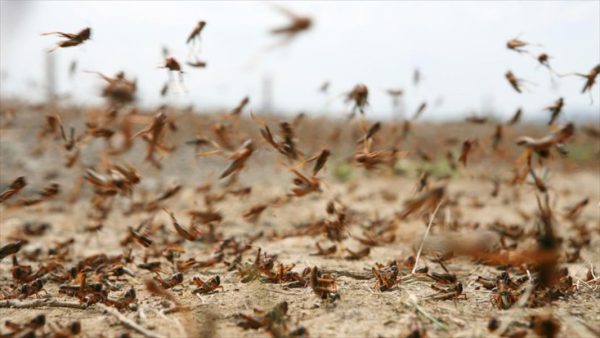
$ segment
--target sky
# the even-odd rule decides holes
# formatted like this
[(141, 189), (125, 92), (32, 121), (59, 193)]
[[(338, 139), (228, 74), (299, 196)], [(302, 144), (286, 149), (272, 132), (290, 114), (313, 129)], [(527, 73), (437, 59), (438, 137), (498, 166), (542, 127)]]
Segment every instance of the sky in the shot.
[[(550, 64), (558, 73), (589, 72), (600, 60), (600, 1), (561, 1), (373, 2), (288, 2), (280, 4), (297, 13), (310, 16), (314, 22), (313, 28), (287, 45), (268, 49), (279, 40), (268, 31), (288, 22), (269, 2), (124, 2), (99, 2), (1, 1), (0, 68), (2, 76), (1, 97), (20, 96), (35, 99), (43, 99), (44, 65), (47, 51), (59, 38), (40, 34), (51, 31), (76, 32), (87, 26), (92, 27), (92, 39), (81, 46), (54, 51), (59, 92), (70, 94), (72, 100), (84, 104), (97, 104), (103, 102), (100, 96), (102, 80), (81, 70), (91, 70), (111, 74), (121, 70), (139, 82), (139, 105), (150, 107), (165, 103), (184, 106), (193, 104), (196, 110), (204, 111), (216, 108), (232, 108), (246, 95), (250, 96), (250, 109), (260, 110), (264, 103), (263, 87), (267, 78), (272, 83), (272, 108), (283, 113), (342, 114), (351, 110), (342, 97), (357, 83), (365, 83), (370, 91), (368, 115), (384, 118), (395, 114), (385, 89), (402, 88), (405, 92), (403, 104), (409, 115), (425, 100), (430, 104), (423, 118), (454, 118), (471, 114), (494, 114), (502, 117), (511, 116), (518, 107), (522, 107), (529, 118), (545, 118), (549, 113), (542, 110), (563, 95), (565, 99), (566, 118), (575, 113), (600, 117), (600, 85), (594, 88), (592, 105), (590, 95), (582, 95), (583, 79), (574, 76), (555, 79), (554, 84), (547, 69), (539, 66), (532, 55), (506, 50), (506, 40), (515, 37), (533, 43), (531, 50), (534, 54), (545, 52), (551, 56)], [(163, 62), (161, 48), (166, 45), (175, 58), (184, 63), (190, 54), (185, 39), (199, 19), (206, 21), (198, 57), (208, 63), (207, 69), (185, 69), (184, 87), (164, 98), (158, 94), (167, 78), (166, 70), (157, 68)], [(518, 94), (508, 84), (504, 76), (507, 70), (526, 80), (524, 93)], [(67, 70), (72, 60), (77, 60), (78, 72), (70, 79)], [(415, 68), (420, 70), (422, 81), (417, 87), (411, 82)], [(325, 80), (331, 83), (328, 96), (317, 90)]]

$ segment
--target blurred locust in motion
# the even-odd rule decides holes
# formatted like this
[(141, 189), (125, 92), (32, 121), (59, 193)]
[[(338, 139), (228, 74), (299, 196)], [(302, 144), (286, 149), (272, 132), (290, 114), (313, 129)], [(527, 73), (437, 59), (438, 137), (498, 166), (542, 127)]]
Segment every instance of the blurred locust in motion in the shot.
[(551, 117), (548, 123), (548, 125), (553, 125), (556, 120), (560, 114), (564, 106), (564, 100), (561, 96), (555, 103), (545, 108), (545, 110), (549, 111), (551, 113)]
[(6, 190), (1, 193), (0, 194), (0, 203), (4, 202), (10, 198), (14, 195), (18, 194), (27, 184), (26, 180), (24, 176), (20, 176), (12, 182)]
[[(196, 54), (199, 50), (200, 42), (202, 37), (200, 36), (206, 25), (205, 21), (199, 20), (196, 25), (192, 31), (189, 35), (185, 43), (189, 45), (191, 44), (191, 48), (188, 57)], [(190, 61), (186, 62), (190, 67), (199, 68), (206, 68), (206, 62), (201, 60), (197, 56), (193, 56), (194, 61)]]
[(116, 74), (115, 77), (110, 77), (99, 72), (93, 71), (84, 71), (87, 73), (97, 74), (101, 78), (108, 83), (107, 84), (102, 91), (102, 96), (106, 97), (111, 101), (115, 103), (121, 103), (121, 104), (133, 102), (135, 99), (135, 94), (137, 89), (137, 85), (136, 81), (131, 81), (125, 78), (125, 73), (121, 71)]
[(164, 152), (170, 152), (174, 150), (174, 147), (168, 146), (164, 143), (164, 137), (167, 123), (167, 116), (162, 111), (155, 115), (152, 121), (148, 126), (132, 136), (131, 140), (141, 136), (143, 140), (148, 143), (147, 152), (146, 150), (145, 160), (148, 161), (157, 168), (161, 167), (160, 163), (154, 156), (157, 150), (160, 150)]
[[(168, 79), (161, 91), (161, 95), (166, 94), (170, 89), (172, 84), (178, 84), (181, 89), (185, 91), (183, 80), (183, 75), (184, 73), (179, 62), (172, 56), (169, 56), (165, 58), (163, 65), (157, 68), (163, 68), (167, 69), (168, 73)], [(172, 74), (173, 72), (178, 73), (178, 82), (174, 82)], [(196, 61), (193, 65), (198, 65)]]
[(521, 158), (526, 158), (528, 163), (530, 163), (532, 154), (535, 153), (541, 158), (548, 158), (550, 154), (550, 150), (555, 147), (561, 152), (563, 152), (564, 142), (573, 136), (575, 129), (573, 123), (569, 123), (557, 131), (546, 136), (538, 139), (526, 136), (519, 137), (516, 141), (517, 145), (525, 147), (525, 150)]
[(590, 96), (590, 102), (593, 103), (592, 90), (593, 86), (595, 85), (596, 81), (597, 78), (600, 73), (600, 64), (597, 65), (591, 69), (589, 73), (585, 74), (586, 73), (571, 73), (562, 75), (558, 75), (562, 77), (574, 75), (586, 79), (586, 81), (582, 89), (581, 93), (583, 94), (586, 92), (588, 92)]
[(298, 15), (286, 8), (275, 4), (271, 4), (272, 7), (289, 18), (290, 22), (287, 25), (275, 28), (270, 31), (272, 35), (280, 35), (284, 37), (279, 45), (284, 45), (290, 43), (294, 39), (301, 33), (309, 30), (312, 25), (312, 21), (310, 17)]
[(197, 23), (194, 27), (192, 31), (189, 35), (186, 41), (187, 44), (193, 43), (198, 41), (199, 42), (201, 37), (200, 36), (203, 30), (206, 25), (205, 21), (200, 20)]
[(346, 94), (346, 102), (353, 102), (354, 104), (351, 115), (352, 117), (357, 109), (358, 109), (361, 114), (364, 114), (364, 108), (369, 105), (368, 98), (369, 92), (367, 86), (363, 84), (357, 84), (352, 90)]
[(515, 37), (507, 41), (506, 46), (509, 50), (511, 50), (515, 51), (519, 53), (530, 53), (529, 51), (525, 49), (525, 47), (530, 46), (540, 46), (537, 44), (532, 44), (519, 39), (519, 37)]
[(57, 31), (53, 32), (43, 33), (44, 36), (51, 35), (58, 35), (66, 39), (58, 42), (56, 46), (48, 51), (49, 53), (59, 48), (66, 48), (80, 45), (91, 38), (91, 28), (88, 27), (83, 29), (77, 33), (66, 33)]
[(505, 73), (505, 77), (513, 89), (519, 93), (522, 93), (522, 84), (523, 80), (516, 77), (510, 70)]

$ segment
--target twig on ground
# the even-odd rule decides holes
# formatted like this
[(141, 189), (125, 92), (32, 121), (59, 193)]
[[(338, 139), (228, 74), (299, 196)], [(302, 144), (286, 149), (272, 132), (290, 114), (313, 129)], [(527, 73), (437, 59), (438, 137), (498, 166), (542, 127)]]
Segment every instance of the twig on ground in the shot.
[(535, 287), (535, 284), (533, 283), (533, 279), (529, 270), (526, 270), (528, 278), (528, 284), (523, 293), (519, 299), (517, 303), (518, 307), (522, 308), (526, 306), (529, 299), (529, 298), (533, 292)]
[(136, 331), (146, 337), (153, 338), (164, 338), (163, 336), (150, 331), (137, 324), (120, 313), (115, 309), (106, 306), (101, 304), (97, 304), (96, 306), (103, 311), (117, 318), (121, 323), (127, 327)]
[(437, 213), (437, 212), (443, 201), (443, 199), (438, 202), (438, 203), (436, 207), (430, 217), (429, 223), (423, 238), (416, 256), (415, 263), (413, 269), (411, 273), (413, 274), (416, 272), (421, 253), (426, 239), (430, 231), (433, 222)]
[(193, 309), (193, 307), (187, 306), (173, 306), (163, 311), (164, 314), (168, 314), (186, 311), (192, 311)]
[(270, 289), (266, 289), (267, 292), (280, 293), (278, 294), (291, 295), (295, 296), (299, 295), (299, 293), (295, 293), (287, 292), (276, 290)]
[(428, 319), (442, 330), (446, 331), (448, 328), (447, 324), (444, 323), (437, 319), (427, 312), (420, 306), (418, 305), (416, 301), (407, 302), (403, 301), (401, 302), (407, 307), (414, 307), (417, 311), (418, 312)]
[(171, 318), (171, 319), (166, 316), (163, 311), (161, 311), (154, 309), (150, 309), (152, 310), (160, 317), (166, 321), (170, 321), (174, 322), (177, 327), (179, 331), (180, 336), (184, 337), (188, 337), (185, 329), (181, 323), (177, 318)]
[(323, 269), (323, 273), (330, 274), (335, 274), (339, 276), (347, 277), (359, 280), (369, 280), (374, 278), (374, 275), (371, 273), (365, 273), (349, 271), (330, 269)]
[(20, 301), (16, 301), (8, 300), (0, 301), (0, 308), (27, 308), (50, 307), (61, 307), (66, 308), (85, 309), (88, 307), (86, 304), (75, 302), (66, 302), (54, 299), (36, 299), (36, 300), (24, 302)]

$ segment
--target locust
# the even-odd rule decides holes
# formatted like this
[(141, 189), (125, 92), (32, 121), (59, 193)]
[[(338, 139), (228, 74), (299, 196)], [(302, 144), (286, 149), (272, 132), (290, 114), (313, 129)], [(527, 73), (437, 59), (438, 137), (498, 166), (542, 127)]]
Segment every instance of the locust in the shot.
[(173, 72), (177, 72), (181, 74), (184, 73), (182, 72), (180, 63), (173, 57), (166, 57), (164, 63), (164, 65), (158, 68), (166, 68), (168, 71)]
[(271, 29), (270, 33), (274, 35), (280, 35), (284, 36), (284, 40), (282, 40), (281, 44), (286, 44), (290, 42), (295, 38), (301, 33), (308, 31), (311, 27), (313, 23), (311, 17), (299, 15), (279, 5), (272, 4), (272, 7), (279, 11), (281, 13), (288, 17), (290, 21), (287, 25)]
[(153, 279), (146, 279), (144, 284), (145, 284), (146, 289), (152, 294), (166, 299), (175, 303), (178, 307), (180, 304), (176, 297), (170, 292), (161, 286), (160, 283)]
[(511, 308), (518, 300), (519, 296), (517, 290), (511, 288), (506, 280), (498, 277), (494, 291), (494, 292), (491, 296), (491, 303), (499, 309), (504, 310)]
[(23, 176), (19, 176), (10, 184), (8, 188), (1, 193), (0, 194), (0, 203), (1, 203), (9, 199), (13, 196), (19, 193), (27, 184), (26, 178)]
[(522, 40), (521, 40), (517, 37), (511, 39), (507, 41), (506, 46), (509, 49), (515, 51), (519, 53), (528, 53), (530, 52), (523, 48), (525, 47), (533, 44), (531, 44)]
[(200, 40), (200, 36), (206, 25), (206, 21), (201, 20), (197, 22), (192, 31), (189, 35), (186, 41), (187, 44), (193, 43), (194, 41), (198, 41)]
[(251, 223), (255, 223), (263, 212), (269, 206), (265, 204), (259, 204), (254, 206), (253, 206), (245, 212), (242, 216), (245, 220)]
[(192, 291), (193, 294), (209, 294), (215, 292), (219, 288), (223, 289), (220, 283), (220, 277), (218, 276), (211, 278), (205, 282), (199, 276), (193, 276), (192, 282), (197, 288)]
[(22, 231), (25, 236), (42, 236), (53, 226), (49, 223), (45, 222), (25, 222), (27, 223), (23, 224)]
[(165, 82), (161, 88), (160, 92), (159, 92), (161, 97), (165, 97), (169, 92), (169, 81), (165, 81)]
[(102, 283), (88, 283), (86, 273), (80, 271), (75, 278), (70, 284), (61, 285), (59, 288), (59, 292), (69, 296), (78, 298), (80, 302), (88, 304), (88, 305), (100, 302), (105, 303), (108, 299), (108, 292)]
[(321, 182), (319, 178), (314, 175), (310, 176), (306, 176), (301, 173), (296, 169), (290, 168), (290, 170), (295, 176), (293, 180), (294, 186), (295, 186), (292, 190), (288, 195), (289, 196), (301, 197), (313, 192), (321, 192)]
[(321, 256), (329, 256), (335, 254), (335, 253), (337, 250), (337, 245), (334, 244), (329, 247), (325, 248), (322, 248), (318, 241), (317, 243), (316, 241), (315, 245), (318, 251), (316, 252), (318, 253), (313, 253), (310, 255)]
[(340, 298), (340, 297), (337, 291), (337, 285), (335, 279), (328, 275), (322, 275), (318, 267), (315, 266), (311, 268), (309, 278), (310, 284), (309, 284), (314, 293), (321, 299), (328, 299), (333, 301)]
[(484, 124), (488, 121), (487, 117), (484, 117), (473, 115), (468, 117), (464, 120), (470, 123), (477, 124)]
[(138, 184), (141, 180), (140, 176), (136, 169), (128, 165), (123, 165), (115, 164), (110, 166), (107, 175), (103, 175), (90, 168), (86, 170), (84, 178), (93, 185), (96, 189), (95, 193), (101, 195), (112, 195), (119, 193), (126, 196), (131, 195), (134, 186)]
[(427, 296), (426, 299), (437, 300), (444, 300), (457, 299), (461, 298), (466, 299), (466, 295), (463, 292), (463, 287), (461, 281), (451, 285), (447, 287), (440, 287), (435, 284), (431, 286), (434, 290), (438, 291), (438, 293)]
[(180, 184), (176, 184), (169, 188), (165, 191), (161, 193), (149, 202), (146, 204), (145, 209), (146, 211), (150, 211), (154, 210), (158, 207), (160, 203), (175, 196), (181, 191), (182, 185)]
[(563, 97), (560, 97), (555, 103), (551, 105), (546, 107), (545, 110), (549, 111), (551, 113), (551, 117), (547, 125), (551, 125), (555, 122), (562, 111), (564, 106), (564, 101)]
[(195, 210), (190, 211), (189, 214), (192, 216), (193, 220), (192, 222), (195, 223), (206, 224), (214, 222), (220, 222), (223, 220), (223, 216), (220, 212), (212, 210), (211, 211), (210, 209), (205, 211)]
[(386, 92), (390, 97), (392, 100), (392, 107), (397, 108), (400, 104), (401, 97), (404, 95), (404, 90), (402, 89), (395, 89), (391, 88), (393, 89), (387, 89)]
[(369, 128), (366, 133), (362, 138), (357, 141), (357, 144), (361, 144), (370, 139), (381, 129), (381, 124), (380, 122), (376, 122), (370, 127)]
[(161, 150), (166, 152), (170, 152), (174, 150), (174, 148), (165, 144), (164, 139), (167, 123), (167, 115), (162, 111), (161, 111), (155, 115), (152, 121), (149, 125), (132, 136), (131, 139), (132, 140), (140, 136), (149, 144), (146, 151), (145, 160), (148, 161), (157, 168), (161, 168), (160, 162), (154, 157), (157, 150)]
[(187, 230), (180, 225), (177, 221), (174, 214), (166, 209), (162, 209), (170, 216), (173, 226), (180, 237), (181, 237), (186, 240), (191, 241), (195, 241), (199, 236), (195, 229), (193, 229)]
[(349, 255), (345, 257), (345, 259), (350, 260), (359, 260), (363, 258), (368, 256), (370, 253), (370, 247), (366, 247), (356, 252), (351, 250), (347, 248), (345, 250)]
[(587, 74), (577, 74), (577, 75), (586, 79), (586, 83), (582, 89), (582, 93), (584, 93), (587, 91), (591, 93), (593, 87), (596, 81), (596, 79), (600, 73), (600, 64), (596, 66)]
[(299, 153), (294, 142), (294, 138), (293, 131), (290, 124), (286, 122), (280, 124), (281, 134), (283, 139), (280, 139), (274, 136), (268, 126), (266, 124), (260, 131), (262, 136), (264, 140), (280, 153), (288, 158), (289, 161), (292, 162), (298, 159)]
[(11, 332), (7, 335), (10, 337), (36, 337), (36, 331), (43, 329), (46, 323), (46, 316), (43, 314), (38, 314), (33, 318), (28, 321), (21, 324), (17, 323), (7, 320), (3, 325)]
[(91, 38), (91, 28), (87, 27), (77, 33), (53, 32), (44, 33), (41, 35), (58, 35), (66, 40), (59, 41), (56, 46), (47, 52), (52, 52), (59, 48), (66, 48), (80, 45)]
[(445, 185), (441, 185), (419, 194), (413, 198), (409, 199), (404, 203), (405, 207), (403, 211), (396, 215), (398, 218), (403, 219), (407, 217), (411, 214), (419, 210), (427, 211), (431, 211), (441, 202), (445, 195), (446, 189)]
[(505, 73), (505, 77), (513, 89), (519, 93), (522, 93), (522, 81), (524, 80), (518, 79), (510, 70)]
[(169, 289), (173, 287), (182, 283), (183, 281), (183, 274), (181, 273), (176, 273), (172, 275), (172, 276), (165, 280), (163, 279), (158, 275), (153, 278), (165, 289)]
[(467, 165), (467, 160), (468, 156), (472, 149), (477, 143), (477, 141), (472, 139), (469, 139), (464, 141), (462, 147), (461, 154), (459, 158), (459, 162), (463, 164), (462, 165), (466, 167)]
[(536, 59), (541, 66), (543, 66), (548, 69), (551, 73), (551, 74), (555, 72), (554, 71), (550, 65), (549, 61), (551, 57), (546, 53), (540, 53), (536, 58)]
[(550, 154), (550, 150), (554, 147), (561, 148), (564, 142), (571, 138), (574, 134), (575, 128), (572, 123), (568, 123), (557, 131), (538, 139), (526, 136), (519, 137), (516, 141), (517, 145), (525, 147), (525, 150), (522, 157), (529, 159), (532, 153), (536, 153), (542, 158), (547, 158)]
[(19, 200), (16, 205), (23, 206), (29, 206), (36, 205), (40, 203), (51, 199), (55, 197), (60, 193), (61, 189), (59, 183), (51, 182), (40, 191), (38, 193), (39, 197), (30, 199)]
[(178, 73), (179, 86), (183, 88), (183, 77), (184, 73), (182, 69), (181, 64), (173, 56), (166, 57), (162, 66), (158, 66), (158, 68), (163, 68), (167, 69), (168, 79), (165, 86), (166, 89), (161, 90), (161, 95), (164, 90), (165, 94), (170, 90), (170, 88), (173, 82), (172, 72)]
[(565, 214), (565, 218), (571, 220), (575, 220), (581, 213), (583, 209), (589, 202), (589, 199), (590, 198), (586, 197), (574, 205), (567, 208), (567, 212)]
[(387, 291), (393, 290), (400, 281), (398, 278), (399, 271), (398, 268), (397, 263), (395, 260), (388, 266), (382, 266), (378, 264), (371, 269), (372, 273), (376, 276), (376, 281), (375, 288), (382, 292)]
[(523, 112), (522, 109), (523, 108), (518, 108), (512, 117), (508, 122), (507, 120), (507, 125), (510, 126), (517, 124), (520, 120)]
[(149, 247), (153, 244), (153, 240), (146, 235), (144, 234), (140, 234), (139, 231), (141, 230), (135, 230), (130, 227), (128, 230), (129, 230), (129, 234), (134, 241), (144, 247)]
[(422, 102), (418, 107), (412, 117), (412, 120), (415, 120), (421, 116), (426, 109), (427, 107), (427, 102)]
[(558, 319), (551, 316), (531, 315), (529, 318), (529, 328), (540, 337), (551, 338), (558, 337), (561, 329), (561, 325)]
[(399, 157), (404, 156), (406, 152), (402, 152), (395, 148), (388, 150), (375, 151), (371, 149), (373, 144), (373, 137), (381, 128), (381, 124), (378, 122), (371, 126), (368, 130), (365, 131), (365, 135), (356, 143), (363, 145), (363, 149), (356, 152), (354, 158), (358, 165), (363, 167), (368, 170), (372, 170), (381, 164), (388, 164), (390, 167), (394, 165)]
[(92, 73), (97, 75), (106, 82), (106, 86), (102, 89), (102, 96), (107, 98), (114, 103), (121, 104), (129, 103), (135, 101), (135, 94), (137, 90), (137, 81), (132, 81), (127, 79), (125, 73), (121, 71), (117, 73), (114, 77), (110, 77), (99, 72), (90, 71), (86, 71), (86, 73)]
[(561, 75), (559, 76), (563, 77), (565, 76), (574, 75), (583, 78), (586, 80), (581, 92), (583, 95), (586, 91), (590, 93), (590, 97), (592, 93), (592, 89), (596, 82), (597, 77), (600, 73), (600, 64), (598, 64), (587, 73), (572, 73)]
[(243, 110), (248, 104), (250, 102), (250, 98), (247, 96), (243, 98), (236, 107), (229, 112), (229, 115), (236, 116), (242, 115), (241, 114)]
[(309, 162), (315, 159), (315, 163), (312, 172), (312, 176), (316, 176), (320, 170), (324, 167), (331, 153), (328, 149), (323, 149), (319, 154), (312, 157), (311, 159), (307, 160), (307, 162)]
[(449, 150), (446, 153), (446, 159), (451, 169), (455, 171), (457, 168), (458, 167), (456, 162), (454, 154)]
[(222, 171), (219, 177), (222, 179), (239, 172), (244, 168), (246, 162), (255, 150), (252, 140), (248, 139), (234, 152), (228, 157), (231, 161), (229, 165)]
[(215, 143), (207, 138), (203, 137), (204, 136), (197, 135), (195, 138), (187, 141), (186, 142), (187, 145), (191, 145), (195, 147), (197, 152), (200, 148), (207, 146), (212, 146), (216, 148), (220, 147)]
[(229, 133), (231, 129), (231, 125), (222, 123), (214, 123), (211, 128), (217, 139), (217, 148), (221, 147), (227, 150), (233, 150), (234, 147), (229, 136)]
[(276, 305), (269, 311), (254, 309), (254, 315), (240, 314), (236, 315), (237, 325), (246, 330), (249, 329), (257, 330), (263, 328), (273, 337), (308, 337), (308, 332), (305, 327), (300, 326), (295, 329), (291, 330), (288, 326), (289, 317), (288, 312), (288, 302), (281, 302)]
[(497, 151), (504, 138), (504, 128), (502, 124), (498, 124), (492, 137), (492, 149), (496, 151)]
[(18, 298), (22, 300), (29, 297), (37, 294), (42, 291), (47, 293), (44, 287), (45, 282), (43, 278), (39, 278), (31, 282), (22, 284), (7, 298)]
[(363, 84), (357, 84), (352, 90), (346, 94), (346, 102), (353, 102), (354, 104), (352, 111), (353, 113), (358, 109), (361, 114), (364, 114), (364, 110), (367, 105), (368, 107), (368, 98), (369, 92), (367, 86)]
[(20, 251), (20, 249), (28, 242), (21, 240), (20, 241), (7, 243), (1, 247), (0, 248), (0, 261), (7, 257), (7, 256), (15, 254)]
[(206, 68), (207, 64), (207, 62), (199, 60), (195, 60), (197, 61), (187, 61), (186, 64), (191, 67), (196, 68)]

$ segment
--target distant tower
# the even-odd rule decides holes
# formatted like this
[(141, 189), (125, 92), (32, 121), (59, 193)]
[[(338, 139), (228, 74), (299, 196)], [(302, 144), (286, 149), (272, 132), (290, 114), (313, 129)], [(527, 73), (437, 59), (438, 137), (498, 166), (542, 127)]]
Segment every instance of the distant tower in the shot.
[(393, 107), (392, 105), (393, 112), (393, 116), (395, 119), (404, 120), (406, 116), (406, 105), (402, 96), (401, 96), (397, 98), (394, 98)]
[(481, 110), (480, 115), (488, 117), (492, 117), (494, 114), (495, 109), (494, 108), (494, 98), (492, 94), (488, 93), (485, 93), (482, 99)]
[(48, 103), (53, 103), (56, 98), (56, 69), (55, 54), (44, 51), (45, 57), (46, 84), (46, 99)]
[(266, 75), (263, 77), (262, 88), (262, 111), (266, 113), (272, 113), (273, 111), (273, 90), (272, 79), (270, 75)]

